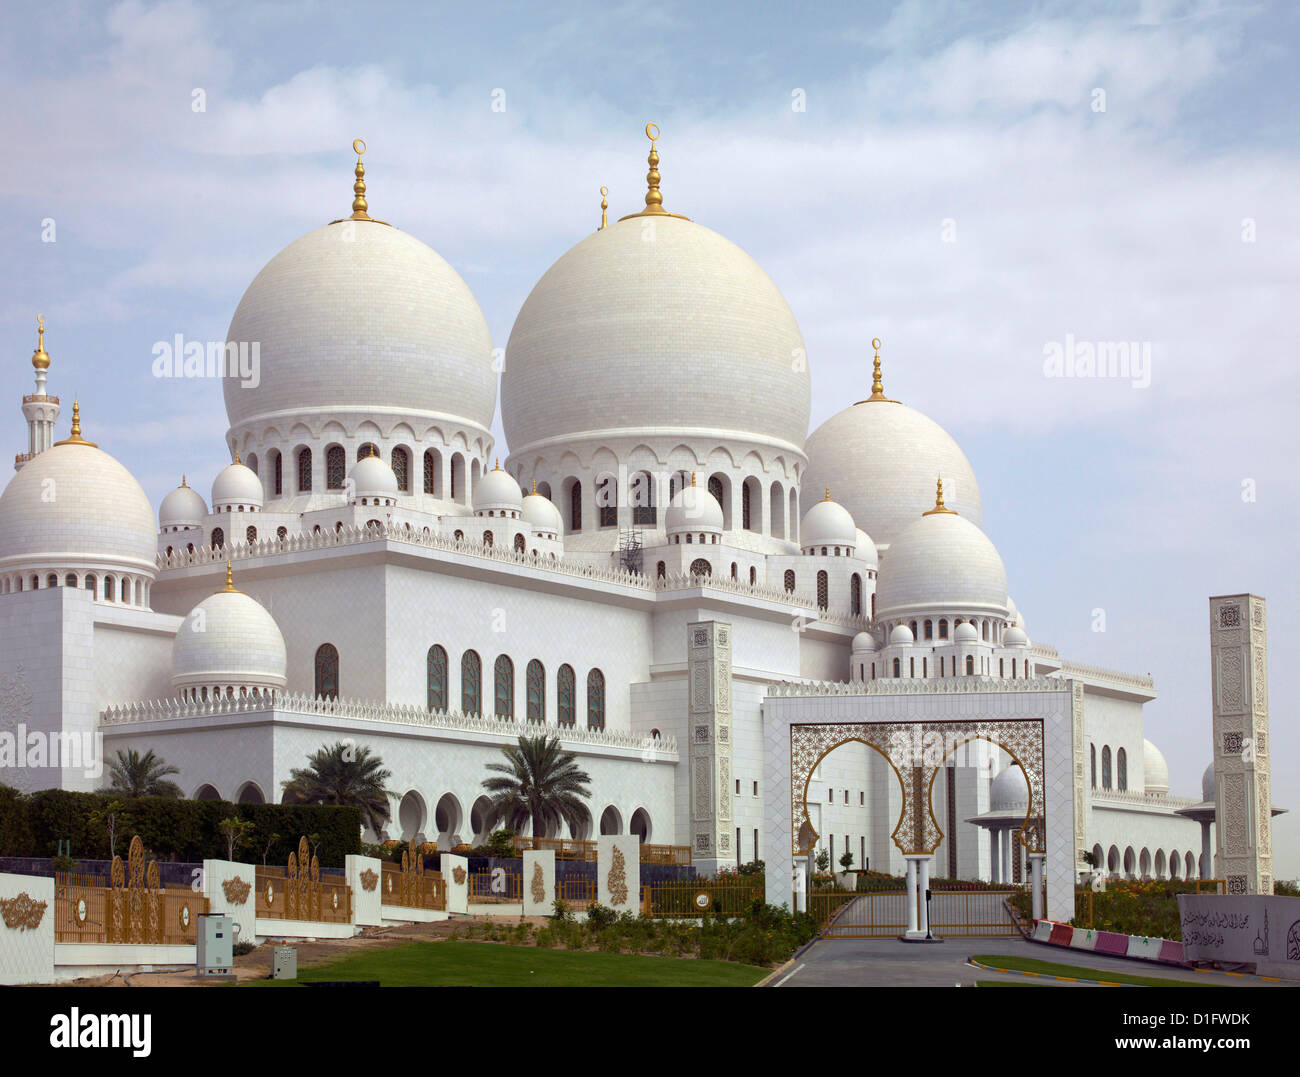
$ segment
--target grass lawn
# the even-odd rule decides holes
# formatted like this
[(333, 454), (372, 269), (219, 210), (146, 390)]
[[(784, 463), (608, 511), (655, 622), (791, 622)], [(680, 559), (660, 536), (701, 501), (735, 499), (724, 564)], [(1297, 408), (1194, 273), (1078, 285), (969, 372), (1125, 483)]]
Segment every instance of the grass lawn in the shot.
[[(465, 941), (421, 942), (358, 953), (330, 963), (300, 970), (299, 980), (378, 980), (382, 986), (480, 986), (484, 987), (555, 986), (649, 986), (750, 987), (772, 970), (720, 961), (554, 950)], [(294, 981), (255, 980), (253, 986), (294, 986)]]
[(1204, 981), (1187, 981), (1136, 975), (1062, 964), (1017, 956), (997, 955), (975, 955), (974, 961), (996, 968), (1099, 981), (1151, 987), (1208, 987), (1212, 985)]

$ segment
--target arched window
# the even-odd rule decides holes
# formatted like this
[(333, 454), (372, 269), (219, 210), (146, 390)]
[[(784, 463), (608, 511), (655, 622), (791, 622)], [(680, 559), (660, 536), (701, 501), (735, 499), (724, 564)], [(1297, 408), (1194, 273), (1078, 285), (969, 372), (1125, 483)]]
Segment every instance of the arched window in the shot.
[(213, 548), (218, 549), (223, 548), (225, 540), (224, 532), (222, 528), (214, 528), (211, 534), (211, 540), (210, 544)]
[(690, 574), (693, 576), (711, 576), (711, 563), (706, 559), (700, 558), (693, 561), (690, 567)]
[(500, 655), (496, 660), (494, 669), (495, 699), (494, 711), (497, 718), (505, 720), (513, 720), (514, 695), (513, 690), (513, 662), (507, 655)]
[(97, 589), (97, 580), (96, 576), (92, 574), (88, 574), (84, 579), (83, 583), (84, 589), (91, 591), (93, 595)]
[(949, 638), (949, 627), (947, 619), (941, 619), (939, 622), (939, 638), (945, 640)]
[(605, 680), (602, 672), (598, 669), (593, 669), (588, 673), (587, 684), (587, 728), (595, 730), (603, 730), (605, 726)]
[(346, 451), (341, 445), (330, 445), (326, 451), (326, 488), (333, 490), (343, 490), (346, 476)]
[(453, 534), (454, 541), (459, 542), (464, 542), (464, 533), (460, 530), (456, 530)]
[(724, 484), (721, 476), (715, 475), (708, 478), (708, 490), (720, 507), (725, 507), (724, 494)]
[(617, 527), (617, 480), (611, 475), (600, 476), (596, 482), (595, 493), (598, 516), (597, 523), (599, 527)]
[(1116, 785), (1118, 790), (1123, 791), (1127, 790), (1128, 786), (1127, 777), (1127, 761), (1126, 750), (1122, 747), (1117, 750), (1116, 757)]
[(300, 449), (297, 458), (297, 474), (298, 492), (308, 492), (312, 490), (312, 453), (310, 448), (305, 447)]
[(654, 526), (657, 520), (652, 477), (646, 472), (639, 472), (631, 479), (632, 525)]
[(750, 483), (746, 480), (742, 485), (742, 529), (747, 530), (751, 530), (751, 489)]
[(410, 457), (408, 451), (403, 447), (397, 447), (392, 450), (391, 457), (391, 466), (397, 481), (398, 489), (404, 493), (410, 493)]
[(923, 623), (924, 639), (929, 640), (933, 639), (934, 635), (934, 629), (933, 620), (927, 619)]
[(374, 443), (367, 442), (358, 447), (356, 459), (359, 461), (367, 457), (380, 455), (377, 447)]
[(966, 655), (965, 667), (966, 675), (971, 677), (974, 673), (974, 660), (972, 655)]
[(1102, 752), (1102, 788), (1109, 791), (1112, 787), (1112, 774), (1111, 751), (1108, 745), (1103, 747)]
[(246, 465), (254, 474), (258, 474), (258, 458), (256, 454), (249, 454)]
[(736, 562), (732, 562), (730, 571), (731, 577), (734, 580), (738, 579), (738, 566)]
[(893, 658), (893, 677), (897, 678), (901, 676), (901, 664), (899, 658)]
[(481, 660), (476, 651), (468, 650), (462, 656), (461, 684), (462, 692), (461, 710), (468, 715), (477, 715), (481, 713)]
[(314, 673), (315, 695), (319, 698), (337, 699), (339, 695), (339, 653), (334, 645), (327, 643), (320, 645), (315, 654)]
[(666, 563), (663, 561), (658, 561), (656, 571), (657, 578), (662, 579), (666, 578)]
[(817, 575), (817, 602), (820, 609), (827, 609), (829, 600), (828, 573), (824, 570), (820, 570)]
[(277, 540), (283, 541), (287, 539), (288, 531), (286, 526), (278, 526), (276, 532)]
[(433, 495), (435, 491), (435, 479), (437, 474), (436, 463), (436, 458), (433, 450), (426, 450), (423, 456), (423, 492), (427, 495)]
[(560, 666), (557, 677), (558, 714), (557, 719), (560, 725), (573, 727), (576, 723), (576, 680), (573, 668), (568, 663)]
[(277, 450), (274, 454), (272, 463), (273, 489), (276, 496), (283, 494), (283, 466), (282, 455)]
[(427, 706), (430, 711), (445, 711), (448, 706), (448, 659), (446, 650), (440, 645), (434, 644), (427, 653)]
[(1095, 744), (1090, 744), (1090, 780), (1091, 788), (1095, 789), (1097, 786), (1097, 761)]
[(757, 572), (755, 566), (751, 566), (749, 570), (749, 583), (751, 586), (755, 586), (757, 581)]
[(580, 482), (574, 481), (570, 491), (570, 531), (581, 531), (582, 525), (582, 495)]
[(255, 526), (250, 526), (246, 528), (246, 542), (250, 545), (257, 543), (257, 530)]
[(545, 722), (545, 674), (543, 664), (538, 660), (534, 659), (529, 661), (526, 671), (526, 717), (528, 721), (540, 723)]
[(484, 531), (483, 542), (485, 546), (490, 547), (494, 546), (494, 536), (492, 531)]
[[(104, 580), (103, 594), (105, 600), (110, 602), (115, 600), (114, 576), (106, 576)], [(20, 589), (21, 591), (21, 579), (20, 582)]]
[(526, 551), (526, 541), (522, 533), (520, 533), (515, 535), (513, 546), (515, 552), (519, 554), (524, 554)]
[(794, 570), (786, 570), (784, 574), (784, 589), (788, 592), (793, 593), (796, 589), (796, 575)]
[(850, 609), (852, 614), (856, 616), (860, 616), (862, 612), (862, 582), (859, 574), (854, 573), (851, 578), (850, 585)]

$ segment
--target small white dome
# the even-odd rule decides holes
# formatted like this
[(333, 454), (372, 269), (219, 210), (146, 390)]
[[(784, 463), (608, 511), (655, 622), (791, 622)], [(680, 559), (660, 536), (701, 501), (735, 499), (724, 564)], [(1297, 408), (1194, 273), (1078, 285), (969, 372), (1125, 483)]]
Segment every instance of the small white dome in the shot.
[(996, 776), (990, 786), (990, 811), (1012, 811), (1018, 809), (1028, 809), (1029, 801), (1029, 791), (1027, 782), (1020, 767), (1013, 763)]
[(178, 692), (186, 687), (233, 688), (283, 689), (286, 683), (286, 651), (283, 637), (271, 614), (253, 598), (237, 590), (228, 582), (228, 589), (216, 593), (201, 602), (185, 617), (174, 638), (172, 657), (172, 685)]
[(979, 642), (979, 633), (975, 626), (969, 622), (962, 622), (956, 625), (953, 636), (954, 642), (962, 643)]
[(878, 553), (874, 542), (867, 533), (860, 528), (855, 528), (856, 534), (855, 556), (859, 559), (865, 561), (872, 567), (878, 567)]
[(195, 490), (187, 485), (183, 478), (182, 484), (165, 496), (159, 508), (159, 525), (164, 528), (174, 527), (189, 528), (202, 527), (208, 512), (207, 505), (201, 495)]
[(858, 530), (850, 513), (842, 505), (831, 499), (828, 488), (824, 499), (816, 503), (804, 514), (800, 527), (800, 544), (804, 548), (827, 546), (856, 547)]
[(542, 531), (554, 533), (558, 536), (563, 530), (562, 519), (559, 509), (546, 497), (534, 491), (523, 498), (521, 503), (522, 517), (526, 522)]
[(1027, 646), (1029, 641), (1025, 632), (1021, 629), (1013, 625), (1005, 630), (1003, 634), (1003, 646)]
[(352, 483), (354, 498), (372, 498), (377, 497), (387, 499), (397, 498), (399, 490), (397, 480), (391, 465), (380, 456), (370, 455), (358, 460), (353, 467), (349, 477)]
[(900, 623), (892, 631), (890, 635), (890, 645), (904, 645), (914, 643), (914, 635), (909, 627), (905, 624)]
[(212, 504), (215, 509), (238, 505), (262, 507), (264, 500), (264, 492), (260, 480), (254, 472), (237, 460), (229, 465), (220, 472), (214, 481), (212, 489)]
[(1144, 789), (1146, 794), (1167, 794), (1169, 790), (1169, 773), (1167, 763), (1162, 754), (1150, 741), (1144, 739), (1143, 756)]
[(1006, 617), (1006, 569), (994, 545), (975, 524), (943, 506), (941, 489), (934, 508), (923, 514), (899, 534), (886, 555), (877, 586), (877, 616), (908, 616), (940, 610), (972, 611)]
[(1214, 764), (1211, 762), (1204, 772), (1202, 778), (1202, 797), (1203, 801), (1214, 802), (1216, 798), (1216, 785)]
[(723, 528), (723, 515), (721, 507), (713, 496), (706, 488), (697, 486), (693, 483), (684, 487), (673, 498), (665, 514), (665, 530), (670, 534), (677, 532), (701, 532), (720, 533)]
[(74, 417), (74, 436), (34, 456), (14, 475), (0, 496), (0, 571), (83, 568), (140, 573), (152, 580), (157, 574), (157, 525), (151, 503), (138, 482), (121, 463), (80, 436), (78, 419)]
[(473, 508), (476, 513), (490, 511), (506, 511), (517, 512), (521, 510), (523, 498), (516, 480), (505, 471), (501, 469), (498, 461), (497, 466), (479, 479), (473, 491)]
[(863, 631), (856, 634), (852, 642), (852, 650), (855, 653), (868, 652), (875, 652), (878, 648), (875, 639), (869, 632)]

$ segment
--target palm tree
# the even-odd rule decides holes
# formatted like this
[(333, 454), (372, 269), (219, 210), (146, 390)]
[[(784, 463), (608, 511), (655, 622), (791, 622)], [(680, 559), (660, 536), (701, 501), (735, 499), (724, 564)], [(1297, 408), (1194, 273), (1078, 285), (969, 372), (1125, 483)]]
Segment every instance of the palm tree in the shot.
[(389, 792), (385, 784), (392, 775), (383, 765), (381, 758), (371, 753), (369, 748), (339, 742), (320, 748), (308, 758), (308, 767), (291, 769), (291, 778), (281, 783), (289, 801), (300, 803), (355, 806), (361, 809), (362, 821), (370, 831), (377, 833), (390, 821)]
[(117, 752), (116, 759), (107, 763), (111, 782), (99, 791), (132, 798), (143, 797), (165, 797), (178, 798), (183, 796), (181, 788), (175, 783), (164, 779), (168, 775), (181, 773), (178, 767), (168, 765), (151, 750), (142, 755), (135, 748)]
[(562, 751), (558, 737), (539, 736), (531, 738), (520, 736), (517, 745), (502, 748), (507, 762), (488, 764), (488, 769), (502, 775), (483, 780), (482, 786), (491, 796), (485, 816), (489, 828), (502, 821), (508, 828), (518, 831), (531, 820), (533, 837), (541, 837), (563, 821), (574, 831), (590, 817), (582, 798), (590, 798), (589, 775), (578, 767), (573, 753)]

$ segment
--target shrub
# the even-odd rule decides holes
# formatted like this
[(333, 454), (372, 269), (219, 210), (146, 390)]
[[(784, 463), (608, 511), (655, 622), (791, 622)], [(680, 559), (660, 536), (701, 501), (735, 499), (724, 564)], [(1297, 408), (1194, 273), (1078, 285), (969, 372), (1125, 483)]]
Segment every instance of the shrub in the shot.
[(251, 940), (242, 940), (234, 943), (232, 949), (233, 956), (244, 956), (256, 949), (256, 944)]
[(485, 847), (487, 851), (486, 855), (493, 857), (507, 859), (517, 856), (514, 846), (515, 831), (507, 829), (499, 829), (492, 832)]
[(613, 910), (600, 904), (599, 902), (594, 901), (589, 904), (587, 915), (587, 923), (589, 927), (600, 928), (607, 927), (618, 920), (618, 914)]

